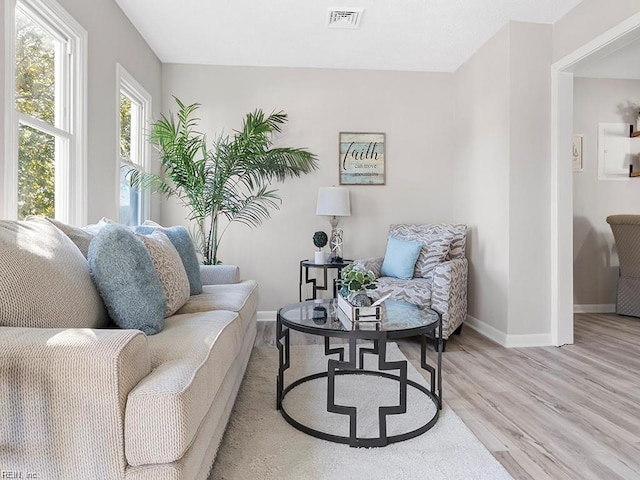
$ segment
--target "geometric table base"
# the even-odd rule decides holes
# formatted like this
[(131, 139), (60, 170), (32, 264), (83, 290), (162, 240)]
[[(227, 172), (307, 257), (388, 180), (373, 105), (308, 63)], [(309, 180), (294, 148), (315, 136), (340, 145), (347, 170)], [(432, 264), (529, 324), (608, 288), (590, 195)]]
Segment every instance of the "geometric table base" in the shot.
[[(329, 347), (329, 337), (325, 337), (325, 354), (339, 354), (340, 360), (328, 359), (327, 363), (328, 371), (308, 375), (283, 388), (283, 372), (291, 365), (288, 345), (289, 329), (282, 329), (279, 333), (280, 338), (285, 338), (285, 343), (277, 342), (280, 353), (279, 396), (278, 407), (284, 419), (290, 424), (299, 430), (314, 437), (333, 442), (347, 444), (353, 447), (379, 447), (413, 438), (424, 433), (434, 426), (438, 419), (441, 403), (438, 395), (422, 385), (407, 378), (407, 360), (386, 361), (386, 339), (382, 338), (374, 341), (373, 348), (363, 346), (357, 347), (355, 338), (349, 338), (349, 361), (343, 361), (345, 346)], [(378, 407), (378, 424), (379, 432), (377, 437), (358, 437), (357, 432), (357, 408), (353, 406), (335, 404), (336, 376), (351, 376), (357, 375), (381, 377), (398, 382), (398, 405)], [(289, 392), (305, 383), (326, 377), (327, 412), (349, 416), (349, 436), (343, 436), (313, 428), (292, 417), (285, 409), (283, 401)], [(423, 424), (409, 431), (394, 435), (387, 435), (387, 416), (405, 414), (407, 410), (407, 387), (413, 388), (432, 401), (435, 406), (433, 415)], [(378, 370), (363, 370), (364, 354), (376, 355), (378, 359)], [(436, 370), (425, 363), (423, 358), (422, 364), (429, 372), (434, 386)], [(379, 370), (398, 370), (400, 374), (394, 374)], [(355, 361), (359, 357), (359, 366)]]
[[(292, 304), (279, 310), (276, 325), (276, 345), (278, 349), (279, 366), (276, 384), (276, 406), (286, 421), (300, 431), (318, 438), (355, 447), (380, 447), (419, 436), (434, 426), (438, 419), (439, 411), (442, 407), (442, 388), (441, 375), (442, 353), (442, 317), (436, 310), (421, 310), (414, 306), (395, 302), (383, 304), (385, 315), (381, 320), (368, 324), (342, 323), (335, 301), (314, 301)], [(358, 410), (355, 405), (339, 404), (336, 400), (336, 378), (353, 376), (366, 377), (378, 377), (398, 382), (397, 404), (377, 406), (377, 423), (367, 423), (367, 429), (377, 428), (377, 437), (358, 437)], [(348, 435), (339, 435), (327, 428), (314, 428), (293, 417), (283, 405), (284, 397), (305, 383), (326, 378), (326, 413), (346, 416), (349, 422)], [(324, 337), (324, 355), (338, 355), (338, 359), (328, 357), (326, 370), (303, 377), (285, 387), (285, 371), (291, 367), (290, 329)], [(387, 360), (387, 341), (417, 335), (421, 337), (421, 368), (429, 373), (430, 389), (407, 378), (408, 360)], [(409, 387), (435, 406), (434, 412), (418, 427), (411, 426), (407, 431), (389, 435), (387, 421), (390, 417), (403, 416), (402, 420), (407, 420), (407, 395)], [(427, 362), (426, 349), (429, 334), (436, 337), (437, 359), (434, 367)], [(377, 360), (377, 370), (364, 369), (364, 356), (374, 356)], [(348, 358), (345, 359), (345, 343), (330, 346), (330, 339), (335, 337), (348, 339)], [(372, 342), (373, 346), (358, 345), (358, 341)], [(370, 389), (373, 385), (366, 383), (363, 390)], [(315, 314), (318, 310), (324, 313), (316, 319)]]
[[(356, 425), (351, 418), (356, 418), (356, 409), (352, 406), (354, 416), (350, 418), (350, 435), (345, 437), (314, 429), (291, 417), (282, 404), (279, 410), (286, 421), (297, 429), (311, 436), (336, 443), (348, 444), (352, 447), (381, 447), (392, 443), (404, 441), (418, 436), (426, 432), (437, 423), (439, 412), (437, 398), (425, 387), (411, 380), (407, 380), (407, 385), (418, 390), (432, 400), (436, 406), (434, 415), (427, 423), (411, 431), (395, 435), (387, 436), (385, 432), (376, 438), (368, 437), (359, 439), (355, 434), (357, 429)], [(340, 371), (336, 375), (370, 375), (401, 381), (399, 376), (384, 372), (364, 370), (356, 371)], [(283, 399), (290, 391), (306, 382), (328, 377), (328, 372), (321, 372), (298, 379), (288, 386), (283, 392)], [(378, 407), (382, 410), (387, 407)]]

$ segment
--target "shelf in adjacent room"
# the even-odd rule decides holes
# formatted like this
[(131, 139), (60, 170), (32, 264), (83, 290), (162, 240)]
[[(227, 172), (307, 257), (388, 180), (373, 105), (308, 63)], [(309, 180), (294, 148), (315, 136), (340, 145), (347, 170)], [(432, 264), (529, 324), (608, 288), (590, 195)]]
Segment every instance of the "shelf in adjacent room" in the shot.
[[(634, 126), (632, 123), (629, 127), (629, 137), (632, 138), (640, 137), (640, 130), (634, 130)], [(633, 164), (632, 162), (629, 166), (629, 177), (633, 177), (637, 178), (640, 177), (640, 171), (634, 172), (633, 169)], [(637, 154), (639, 163), (640, 165), (640, 153)]]

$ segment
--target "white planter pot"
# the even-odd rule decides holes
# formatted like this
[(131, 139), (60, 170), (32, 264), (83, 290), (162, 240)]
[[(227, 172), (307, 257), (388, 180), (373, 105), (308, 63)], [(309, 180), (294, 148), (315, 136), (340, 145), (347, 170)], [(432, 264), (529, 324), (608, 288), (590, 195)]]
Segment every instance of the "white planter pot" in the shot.
[(324, 251), (316, 251), (314, 255), (314, 263), (317, 264), (324, 264), (326, 259), (326, 256)]

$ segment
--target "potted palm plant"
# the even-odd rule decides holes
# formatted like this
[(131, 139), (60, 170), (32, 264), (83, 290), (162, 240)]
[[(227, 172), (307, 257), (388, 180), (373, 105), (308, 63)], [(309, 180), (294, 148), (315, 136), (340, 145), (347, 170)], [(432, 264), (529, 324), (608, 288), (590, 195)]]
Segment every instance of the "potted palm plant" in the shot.
[(160, 194), (177, 198), (189, 211), (189, 220), (195, 221), (195, 228), (191, 233), (203, 256), (205, 264), (219, 264), (218, 251), (221, 240), (228, 226), (233, 222), (240, 222), (252, 227), (258, 226), (270, 216), (270, 209), (279, 208), (281, 201), (276, 189), (271, 188), (271, 181), (279, 181), (309, 173), (317, 168), (317, 157), (304, 148), (274, 147), (272, 137), (287, 122), (287, 115), (281, 111), (267, 115), (259, 109), (245, 116), (241, 129), (230, 136), (218, 135), (209, 148), (206, 136), (196, 130), (199, 118), (193, 116), (200, 105), (196, 103), (188, 105), (174, 97), (178, 107), (177, 115), (164, 116), (152, 125), (149, 140), (158, 150), (164, 175), (160, 176), (147, 173), (130, 172), (131, 184), (146, 188), (150, 187)]

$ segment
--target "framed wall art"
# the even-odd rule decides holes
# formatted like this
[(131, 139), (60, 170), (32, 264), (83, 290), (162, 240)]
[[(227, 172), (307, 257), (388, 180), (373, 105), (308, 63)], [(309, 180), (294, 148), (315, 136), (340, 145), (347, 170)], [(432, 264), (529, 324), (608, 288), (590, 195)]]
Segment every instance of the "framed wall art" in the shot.
[(365, 133), (339, 132), (339, 176), (341, 185), (385, 185), (385, 133)]
[(583, 159), (582, 155), (583, 141), (583, 134), (574, 134), (572, 137), (572, 166), (574, 172), (579, 172), (583, 171)]

